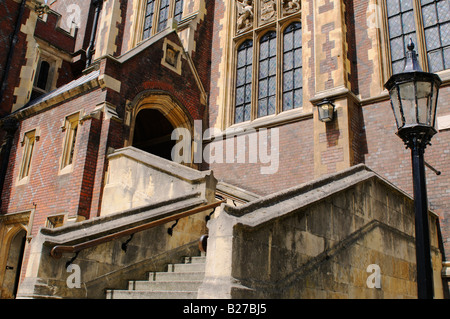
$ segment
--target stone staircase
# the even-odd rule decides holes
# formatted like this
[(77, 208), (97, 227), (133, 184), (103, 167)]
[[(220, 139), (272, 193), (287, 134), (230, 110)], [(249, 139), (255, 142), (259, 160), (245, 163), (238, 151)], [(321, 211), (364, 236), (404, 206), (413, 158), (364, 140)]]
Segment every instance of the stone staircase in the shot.
[(153, 272), (149, 273), (149, 279), (144, 281), (129, 281), (128, 290), (106, 290), (106, 299), (197, 299), (198, 289), (202, 282), (205, 275), (205, 264), (206, 256), (196, 256), (194, 257), (184, 257), (183, 263), (175, 264), (169, 264), (167, 272)]

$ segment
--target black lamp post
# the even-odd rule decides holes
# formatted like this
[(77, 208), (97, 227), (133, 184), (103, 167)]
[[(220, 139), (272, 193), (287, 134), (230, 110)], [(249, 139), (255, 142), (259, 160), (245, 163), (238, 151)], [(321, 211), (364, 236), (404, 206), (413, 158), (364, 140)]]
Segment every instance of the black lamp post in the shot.
[(436, 111), (439, 87), (442, 83), (440, 78), (436, 74), (424, 72), (419, 65), (412, 40), (410, 40), (404, 69), (403, 73), (395, 74), (386, 82), (385, 87), (389, 92), (392, 107), (398, 130), (397, 134), (411, 150), (412, 158), (412, 167), (414, 194), (417, 275), (418, 299), (433, 299), (433, 278), (431, 260), (427, 197), (424, 160), (424, 151), (431, 139), (437, 132), (435, 125)]

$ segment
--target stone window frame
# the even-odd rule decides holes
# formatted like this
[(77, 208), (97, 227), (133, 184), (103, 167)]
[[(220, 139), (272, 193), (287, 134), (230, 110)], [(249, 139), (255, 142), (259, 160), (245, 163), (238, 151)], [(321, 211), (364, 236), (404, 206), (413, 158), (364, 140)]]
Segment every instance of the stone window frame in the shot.
[[(147, 7), (151, 0), (141, 0), (139, 4), (139, 12), (140, 12), (136, 26), (136, 30), (135, 35), (137, 38), (135, 44), (145, 40), (166, 29), (171, 25), (171, 20), (175, 20), (179, 23), (184, 16), (183, 12), (184, 6), (186, 1), (182, 0), (153, 0), (152, 22), (148, 36), (144, 35), (146, 29), (145, 26), (145, 22), (147, 15)], [(160, 13), (161, 5), (168, 2), (168, 7), (167, 16), (164, 17), (164, 24), (160, 30)], [(181, 13), (177, 11), (177, 2), (179, 5), (181, 1)]]
[(32, 173), (32, 161), (34, 157), (36, 150), (36, 142), (39, 141), (40, 136), (40, 132), (39, 128), (35, 128), (28, 131), (23, 134), (23, 137), (20, 143), (22, 148), (21, 164), (20, 165), (18, 177), (17, 181), (17, 185), (21, 185), (26, 184), (29, 182), (31, 171)]
[[(45, 53), (41, 48), (39, 59), (37, 65), (33, 82), (33, 90), (38, 92), (42, 94), (45, 94), (55, 89), (56, 87), (57, 78), (58, 74), (57, 69), (61, 66), (62, 60), (54, 57), (50, 54)], [(41, 71), (42, 63), (44, 62), (48, 63), (49, 67), (45, 88), (45, 89), (41, 88), (37, 86)]]
[(65, 224), (66, 224), (68, 217), (68, 213), (63, 213), (59, 214), (51, 215), (47, 216), (46, 223), (45, 227), (54, 229), (55, 228), (61, 227)]
[(182, 65), (181, 58), (183, 54), (183, 48), (174, 43), (166, 38), (164, 39), (163, 48), (163, 57), (161, 61), (161, 64), (166, 67), (178, 74), (181, 75), (182, 73)]
[[(235, 28), (233, 31), (231, 54), (232, 65), (229, 71), (231, 75), (231, 79), (230, 88), (228, 94), (230, 103), (228, 109), (229, 110), (226, 122), (227, 127), (255, 121), (276, 116), (282, 113), (286, 113), (304, 114), (304, 107), (283, 111), (283, 39), (284, 31), (293, 23), (297, 22), (302, 24), (303, 31), (303, 25), (301, 17), (301, 10), (287, 14), (283, 14), (280, 7), (278, 11), (278, 18), (268, 22), (262, 22), (260, 18), (253, 19), (253, 26), (240, 32), (234, 22)], [(258, 104), (259, 80), (259, 47), (261, 39), (270, 31), (276, 31), (277, 50), (276, 57), (277, 61), (276, 80), (276, 107), (275, 114), (258, 117)], [(253, 60), (251, 110), (251, 116), (250, 120), (237, 123), (235, 121), (236, 91), (237, 73), (237, 53), (239, 46), (248, 40), (253, 40)], [(261, 8), (257, 7), (255, 12), (259, 12)], [(303, 97), (303, 102), (305, 101), (305, 97)]]
[(65, 174), (69, 173), (73, 171), (73, 164), (76, 157), (77, 152), (78, 148), (76, 146), (78, 140), (79, 134), (79, 128), (81, 123), (82, 117), (82, 111), (78, 111), (65, 117), (61, 127), (61, 131), (65, 133), (64, 135), (61, 155), (59, 169), (59, 175)]
[[(414, 31), (407, 34), (415, 33), (413, 40), (415, 45), (415, 49), (418, 55), (420, 64), (423, 70), (427, 72), (431, 72), (429, 66), (427, 55), (428, 54), (426, 46), (425, 32), (425, 28), (423, 20), (421, 0), (411, 0), (413, 5), (412, 11), (414, 18), (414, 24), (415, 28)], [(391, 41), (389, 27), (388, 5), (386, 1), (380, 1), (380, 6), (382, 23), (381, 23), (382, 51), (381, 55), (382, 57), (384, 68), (384, 79), (388, 79), (393, 73), (393, 69), (391, 51)], [(439, 75), (444, 82), (450, 82), (450, 66), (446, 69), (444, 65), (444, 69), (436, 72), (435, 73)], [(430, 3), (442, 2), (442, 0), (432, 0)], [(403, 41), (408, 42), (409, 41), (409, 37)], [(404, 33), (400, 34), (403, 38)], [(406, 13), (410, 11), (402, 11)], [(406, 44), (404, 49), (406, 51)], [(448, 46), (444, 46), (443, 48)]]

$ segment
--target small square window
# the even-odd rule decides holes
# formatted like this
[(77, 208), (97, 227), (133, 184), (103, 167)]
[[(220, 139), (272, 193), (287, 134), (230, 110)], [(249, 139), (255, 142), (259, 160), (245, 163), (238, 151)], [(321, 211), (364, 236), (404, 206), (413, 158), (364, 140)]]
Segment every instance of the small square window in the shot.
[(60, 214), (62, 215), (56, 215), (47, 217), (47, 221), (46, 226), (48, 228), (57, 228), (63, 226), (65, 221), (65, 214)]

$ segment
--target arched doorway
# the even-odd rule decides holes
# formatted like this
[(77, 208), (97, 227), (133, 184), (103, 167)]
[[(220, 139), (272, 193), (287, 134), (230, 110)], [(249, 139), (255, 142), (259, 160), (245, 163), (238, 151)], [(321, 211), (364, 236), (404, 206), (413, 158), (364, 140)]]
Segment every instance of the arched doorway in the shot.
[(136, 115), (133, 140), (133, 146), (140, 149), (166, 159), (171, 160), (171, 153), (176, 141), (171, 140), (171, 135), (174, 128), (170, 122), (158, 109), (143, 109)]
[(187, 129), (193, 138), (193, 119), (185, 107), (181, 104), (170, 94), (166, 92), (149, 90), (140, 93), (129, 105), (127, 112), (129, 112), (127, 116), (131, 119), (130, 124), (130, 133), (128, 141), (125, 145), (135, 147), (166, 159), (172, 160), (172, 150), (177, 141), (171, 139), (174, 129)]
[(26, 237), (27, 233), (23, 228), (15, 234), (10, 243), (9, 251), (5, 269), (5, 273), (3, 282), (2, 287), (3, 292), (2, 295), (2, 299), (13, 298), (16, 296), (20, 278), (23, 257), (26, 241)]

